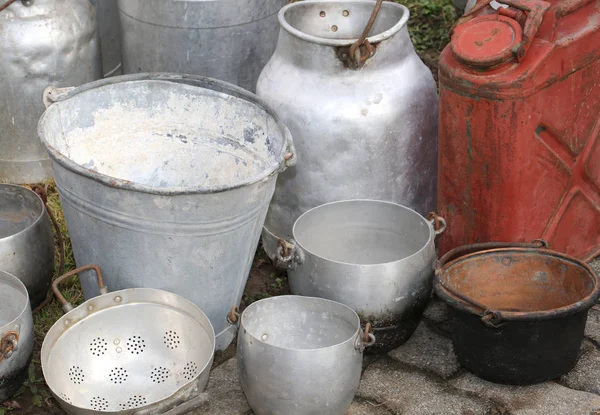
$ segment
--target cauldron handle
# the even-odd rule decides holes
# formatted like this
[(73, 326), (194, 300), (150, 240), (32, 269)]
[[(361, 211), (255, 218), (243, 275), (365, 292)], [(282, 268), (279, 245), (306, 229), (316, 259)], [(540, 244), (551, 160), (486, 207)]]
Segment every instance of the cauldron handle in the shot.
[(61, 303), (63, 307), (63, 310), (66, 314), (74, 308), (72, 304), (68, 302), (59, 290), (58, 285), (64, 280), (72, 276), (80, 273), (87, 270), (91, 270), (95, 271), (98, 283), (99, 291), (100, 295), (108, 293), (108, 288), (104, 284), (101, 270), (98, 266), (93, 264), (89, 264), (75, 269), (57, 278), (52, 284), (52, 289), (58, 299)]

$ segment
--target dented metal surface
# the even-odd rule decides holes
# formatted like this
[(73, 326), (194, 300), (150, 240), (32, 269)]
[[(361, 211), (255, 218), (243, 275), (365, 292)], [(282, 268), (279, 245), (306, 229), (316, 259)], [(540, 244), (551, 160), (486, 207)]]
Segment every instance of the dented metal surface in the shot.
[(278, 263), (288, 265), (288, 276), (291, 292), (299, 295), (325, 298), (346, 304), (358, 313), (363, 324), (371, 323), (377, 342), (368, 352), (382, 353), (391, 350), (408, 340), (416, 328), (431, 294), (435, 251), (435, 236), (444, 229), (434, 229), (434, 221), (429, 221), (411, 209), (389, 202), (369, 200), (349, 200), (326, 204), (310, 210), (301, 216), (294, 225), (291, 251), (278, 256)]
[(96, 9), (98, 32), (99, 36), (102, 56), (102, 65), (104, 77), (116, 76), (122, 74), (121, 54), (121, 38), (120, 21), (117, 0), (90, 0)]
[(364, 29), (376, 3), (368, 0), (299, 2), (286, 6), (280, 13), (281, 33), (276, 51), (262, 73), (257, 86), (257, 94), (270, 103), (292, 131), (301, 164), (280, 176), (263, 233), (263, 244), (269, 256), (274, 259), (277, 239), (292, 239), (292, 225), (300, 215), (313, 207), (338, 200), (357, 199), (389, 200), (412, 208), (424, 215), (434, 209), (436, 200), (437, 144), (437, 100), (436, 87), (432, 75), (416, 54), (408, 34), (409, 10), (400, 4), (384, 2), (368, 41), (376, 50), (360, 69), (348, 68), (348, 56), (343, 57), (343, 50), (354, 44)]
[(434, 282), (436, 294), (450, 305), (454, 311), (453, 343), (455, 351), (462, 365), (480, 377), (495, 382), (514, 384), (531, 384), (555, 378), (571, 370), (578, 359), (588, 311), (598, 300), (600, 293), (598, 277), (588, 265), (574, 258), (546, 249), (535, 248), (511, 247), (511, 243), (504, 243), (491, 250), (487, 243), (465, 248), (450, 258), (442, 258)]
[(88, 0), (37, 0), (27, 7), (19, 0), (0, 12), (0, 31), (2, 38), (0, 45), (0, 128), (0, 182), (21, 183), (37, 183), (53, 177), (47, 153), (37, 137), (36, 131), (37, 121), (44, 109), (41, 97), (44, 89), (49, 83), (59, 86), (78, 85), (101, 78), (100, 52), (96, 36), (96, 25), (94, 9)]
[[(201, 77), (169, 74), (139, 74), (109, 78), (60, 94), (52, 94), (58, 101), (50, 106), (40, 120), (39, 133), (51, 156), (77, 263), (96, 263), (105, 271), (108, 285), (116, 289), (143, 287), (163, 289), (189, 298), (209, 316), (217, 334), (217, 350), (225, 349), (234, 337), (235, 330), (226, 323), (226, 315), (232, 305), (239, 305), (278, 173), (295, 162), (293, 146), (288, 130), (270, 108), (254, 95), (230, 84)], [(82, 281), (85, 298), (96, 296), (95, 282), (84, 274)]]
[(168, 72), (187, 73), (211, 77), (235, 84), (254, 92), (259, 74), (274, 51), (278, 32), (277, 13), (289, 0), (220, 0), (216, 1), (180, 0), (169, 1), (157, 0), (118, 0), (122, 31), (123, 69), (126, 74), (144, 72)]

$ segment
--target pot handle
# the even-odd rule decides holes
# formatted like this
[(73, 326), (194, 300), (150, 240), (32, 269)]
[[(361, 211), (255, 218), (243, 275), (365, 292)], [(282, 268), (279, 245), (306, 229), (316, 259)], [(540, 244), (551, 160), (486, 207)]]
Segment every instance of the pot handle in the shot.
[(19, 333), (15, 331), (9, 331), (3, 335), (0, 341), (0, 364), (5, 360), (10, 358), (14, 352), (18, 350), (19, 338)]
[(438, 215), (434, 212), (430, 212), (428, 216), (428, 219), (432, 225), (435, 232), (436, 237), (437, 236), (441, 234), (446, 230), (447, 226), (446, 220), (442, 217)]
[(297, 244), (287, 241), (283, 239), (279, 239), (277, 243), (276, 257), (277, 265), (282, 264), (287, 268), (291, 270), (297, 269), (295, 268), (304, 262), (305, 257), (304, 253)]
[(232, 325), (237, 325), (239, 322), (240, 317), (239, 308), (237, 305), (234, 305), (231, 310), (227, 315), (226, 319), (229, 324)]
[[(41, 198), (49, 218), (54, 228), (56, 241), (56, 244), (58, 248), (60, 261), (58, 275), (62, 275), (64, 273), (65, 263), (65, 250), (64, 241), (57, 221), (52, 211), (47, 204), (47, 194), (45, 188), (40, 185), (34, 185), (30, 188)], [(33, 310), (33, 314), (37, 313), (51, 301), (52, 297), (52, 292), (50, 291), (43, 302)]]
[(356, 340), (355, 345), (355, 349), (362, 353), (364, 352), (365, 348), (373, 346), (376, 342), (376, 337), (372, 331), (372, 327), (370, 323), (366, 323), (365, 328), (360, 330), (360, 333)]
[(61, 303), (64, 312), (67, 313), (74, 308), (72, 304), (66, 300), (59, 290), (58, 285), (64, 280), (74, 275), (76, 275), (84, 271), (91, 270), (95, 271), (97, 279), (99, 290), (99, 294), (102, 295), (108, 293), (108, 288), (104, 284), (101, 270), (98, 265), (90, 264), (75, 269), (57, 278), (52, 284), (52, 289), (58, 299)]

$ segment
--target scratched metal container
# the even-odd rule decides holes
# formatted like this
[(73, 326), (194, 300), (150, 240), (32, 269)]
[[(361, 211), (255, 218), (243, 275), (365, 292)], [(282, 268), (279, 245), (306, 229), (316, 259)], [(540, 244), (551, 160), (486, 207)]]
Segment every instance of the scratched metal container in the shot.
[(100, 43), (102, 56), (102, 64), (104, 77), (108, 77), (122, 74), (121, 55), (120, 21), (117, 0), (90, 0), (96, 8), (98, 31), (100, 39)]
[[(253, 94), (224, 82), (188, 75), (162, 74), (137, 74), (109, 78), (70, 90), (49, 90), (46, 99), (52, 103), (40, 119), (39, 133), (51, 156), (57, 186), (61, 197), (77, 264), (96, 263), (105, 271), (107, 284), (117, 290), (135, 287), (162, 289), (188, 298), (206, 313), (215, 329), (217, 351), (226, 348), (235, 335), (236, 328), (227, 323), (227, 314), (233, 305), (239, 305), (253, 259), (278, 173), (294, 162), (290, 133), (271, 109)], [(97, 295), (94, 278), (83, 274), (82, 283), (86, 299)]]
[(37, 120), (45, 109), (41, 99), (44, 88), (50, 84), (58, 86), (78, 85), (101, 78), (101, 68), (99, 47), (96, 37), (96, 24), (94, 11), (88, 0), (34, 0), (29, 7), (18, 0), (0, 13), (0, 95), (1, 99), (0, 110), (0, 182), (23, 183), (36, 183), (53, 177), (47, 152), (36, 135)]
[(294, 241), (280, 241), (277, 257), (279, 263), (287, 264), (290, 287), (293, 294), (330, 299), (347, 305), (357, 312), (363, 324), (371, 323), (377, 340), (369, 352), (382, 353), (396, 348), (408, 340), (420, 322), (422, 314), (431, 296), (435, 259), (435, 237), (445, 230), (445, 221), (437, 216), (429, 221), (413, 210), (394, 203), (371, 200), (348, 200), (326, 204), (307, 211), (296, 222), (293, 229)]
[(151, 72), (165, 72), (188, 73), (211, 77), (235, 84), (254, 92), (259, 74), (273, 53), (278, 35), (277, 13), (289, 0), (176, 0), (172, 1), (156, 0), (118, 0), (121, 18), (124, 73)]
[(375, 3), (369, 0), (351, 1), (324, 1), (299, 2), (288, 5), (279, 14), (281, 30), (278, 46), (272, 58), (263, 71), (257, 85), (257, 93), (273, 107), (292, 131), (298, 154), (299, 165), (279, 177), (275, 195), (268, 214), (263, 235), (263, 243), (268, 254), (273, 259), (278, 238), (291, 239), (293, 222), (304, 212), (321, 204), (346, 199), (371, 199), (392, 201), (409, 207), (424, 215), (436, 208), (437, 152), (437, 96), (435, 82), (430, 72), (416, 54), (407, 31), (409, 12), (405, 6), (385, 1), (368, 40), (375, 48), (375, 54), (356, 70), (347, 59), (349, 48), (363, 31)]
[(20, 280), (11, 274), (0, 270), (0, 402), (4, 402), (16, 393), (26, 378), (33, 350), (34, 342), (33, 319), (27, 289)]

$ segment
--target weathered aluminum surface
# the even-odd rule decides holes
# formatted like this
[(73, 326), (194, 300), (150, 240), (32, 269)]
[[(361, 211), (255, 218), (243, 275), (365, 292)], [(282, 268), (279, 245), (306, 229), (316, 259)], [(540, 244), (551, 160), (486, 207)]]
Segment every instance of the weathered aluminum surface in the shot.
[(90, 0), (96, 7), (97, 22), (102, 56), (102, 64), (104, 77), (108, 77), (122, 74), (121, 55), (121, 38), (120, 21), (117, 0)]
[(104, 294), (89, 300), (61, 317), (49, 331), (42, 345), (41, 362), (45, 380), (60, 405), (68, 414), (77, 415), (106, 414), (179, 414), (178, 405), (199, 395), (206, 386), (212, 364), (215, 345), (214, 331), (207, 316), (191, 302), (180, 296), (160, 290), (142, 288), (123, 290)]
[(50, 84), (58, 86), (79, 85), (101, 77), (100, 53), (96, 35), (95, 13), (88, 0), (36, 0), (28, 7), (17, 1), (0, 13), (0, 31), (2, 35), (0, 43), (0, 126), (0, 182), (25, 183), (36, 183), (53, 177), (46, 150), (39, 140), (36, 133), (37, 120), (44, 110), (41, 98), (44, 88)]
[(50, 221), (43, 202), (37, 194), (26, 188), (14, 185), (0, 184), (0, 269), (14, 275), (24, 283), (28, 291), (31, 303), (34, 308), (46, 298), (54, 272), (54, 240)]
[(448, 252), (440, 261), (434, 284), (437, 295), (453, 308), (455, 320), (453, 334), (454, 349), (461, 364), (476, 375), (493, 382), (524, 385), (558, 378), (573, 368), (579, 357), (589, 308), (596, 304), (600, 296), (600, 286), (597, 275), (588, 265), (572, 257), (546, 249), (540, 249), (545, 243), (537, 242), (533, 244), (487, 243), (457, 248)]
[[(226, 323), (227, 311), (240, 303), (278, 173), (294, 162), (291, 138), (287, 129), (264, 103), (254, 95), (230, 84), (201, 77), (170, 74), (139, 74), (110, 78), (78, 88), (58, 97), (60, 101), (50, 106), (40, 120), (40, 136), (50, 152), (57, 185), (62, 200), (77, 263), (96, 263), (107, 273), (107, 285), (116, 288), (145, 287), (163, 289), (187, 297), (208, 314), (217, 334), (217, 350), (224, 349), (233, 339), (236, 331)], [(96, 296), (95, 283), (84, 274), (82, 280), (85, 298)]]
[(380, 352), (392, 350), (409, 339), (416, 328), (431, 294), (434, 265), (436, 259), (435, 246), (436, 232), (430, 222), (414, 211), (403, 206), (388, 202), (369, 200), (350, 200), (326, 204), (307, 211), (295, 222), (293, 230), (294, 246), (288, 274), (292, 294), (325, 298), (348, 305), (357, 312), (364, 324), (371, 323), (378, 342), (369, 351)]
[(206, 76), (232, 83), (254, 92), (259, 74), (273, 53), (278, 35), (277, 13), (289, 0), (220, 0), (216, 1), (182, 0), (169, 1), (157, 0), (118, 0), (122, 31), (123, 65), (124, 73), (151, 72), (167, 72), (188, 73)]
[(257, 301), (246, 308), (241, 317), (237, 355), (241, 384), (249, 404), (256, 415), (284, 414), (289, 415), (317, 414), (322, 415), (344, 415), (350, 407), (361, 377), (363, 351), (365, 346), (358, 316), (347, 306), (325, 299), (295, 296), (281, 296)]
[[(0, 339), (6, 339), (5, 343), (0, 345), (0, 356), (5, 355), (4, 359), (0, 359), (0, 401), (4, 401), (10, 398), (21, 386), (26, 377), (33, 350), (34, 342), (33, 322), (31, 308), (26, 288), (18, 278), (4, 271), (0, 271)], [(7, 347), (12, 347), (12, 351), (5, 354)]]
[(266, 222), (263, 239), (266, 251), (273, 259), (278, 238), (291, 239), (293, 222), (305, 211), (324, 203), (353, 198), (385, 200), (403, 204), (424, 215), (435, 208), (437, 163), (437, 97), (435, 83), (431, 74), (415, 53), (406, 28), (410, 12), (403, 6), (390, 2), (384, 2), (369, 40), (376, 48), (376, 54), (359, 70), (348, 69), (341, 57), (363, 30), (375, 3), (367, 0), (354, 1), (298, 2), (285, 7), (280, 13), (281, 32), (277, 49), (258, 81), (257, 94), (270, 103), (292, 131), (300, 161), (297, 167), (280, 176)]

